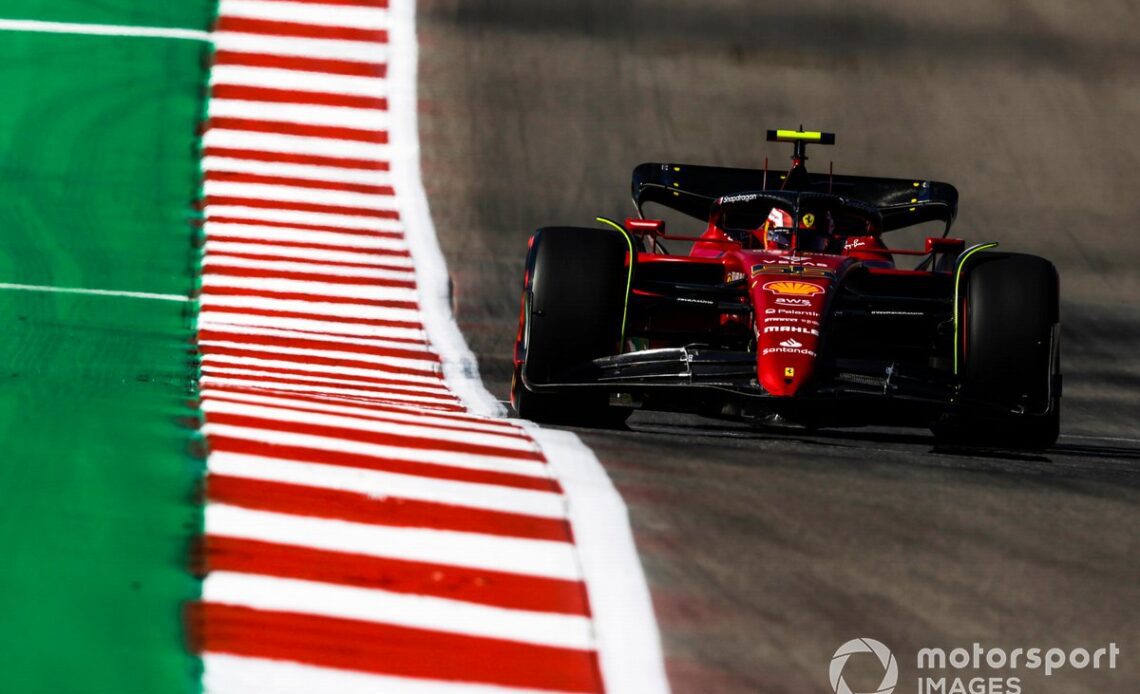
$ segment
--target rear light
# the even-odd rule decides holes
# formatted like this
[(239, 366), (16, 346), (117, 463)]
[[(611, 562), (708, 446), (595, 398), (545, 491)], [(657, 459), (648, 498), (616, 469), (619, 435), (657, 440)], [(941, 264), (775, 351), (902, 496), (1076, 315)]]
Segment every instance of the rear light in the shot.
[(925, 249), (926, 253), (941, 253), (955, 255), (959, 254), (965, 247), (965, 240), (958, 238), (928, 237), (925, 243)]
[(641, 235), (648, 235), (652, 237), (661, 236), (665, 235), (665, 220), (660, 220), (633, 218), (627, 218), (625, 221), (625, 227), (633, 233)]

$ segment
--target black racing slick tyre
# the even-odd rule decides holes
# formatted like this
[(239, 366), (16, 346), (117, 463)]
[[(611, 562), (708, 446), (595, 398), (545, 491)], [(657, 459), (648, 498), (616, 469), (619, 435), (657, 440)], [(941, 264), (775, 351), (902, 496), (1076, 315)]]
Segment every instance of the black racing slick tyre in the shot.
[(549, 227), (538, 230), (532, 240), (524, 286), (516, 370), (511, 389), (511, 404), (517, 415), (536, 422), (609, 426), (624, 422), (631, 410), (611, 407), (608, 394), (598, 390), (566, 388), (543, 392), (542, 385), (565, 382), (576, 369), (594, 359), (619, 354), (630, 283), (630, 245), (626, 237), (615, 230), (563, 227)]
[(964, 270), (959, 308), (961, 394), (964, 411), (956, 412), (934, 430), (947, 442), (1035, 450), (1053, 446), (1059, 435), (1060, 408), (1059, 279), (1053, 263), (1030, 254), (978, 253)]

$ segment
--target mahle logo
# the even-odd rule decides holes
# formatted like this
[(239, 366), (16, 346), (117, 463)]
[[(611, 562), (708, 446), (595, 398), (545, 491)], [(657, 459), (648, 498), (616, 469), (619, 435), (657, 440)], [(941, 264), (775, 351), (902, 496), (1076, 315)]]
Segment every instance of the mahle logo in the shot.
[[(898, 666), (895, 658), (888, 647), (879, 641), (868, 638), (860, 638), (849, 641), (841, 646), (835, 653), (831, 661), (829, 672), (831, 685), (836, 694), (891, 694), (897, 685), (898, 677)], [(846, 682), (843, 677), (843, 670), (849, 658), (853, 655), (867, 653), (875, 655), (879, 660), (884, 669), (884, 675), (877, 689), (866, 692), (853, 692)]]

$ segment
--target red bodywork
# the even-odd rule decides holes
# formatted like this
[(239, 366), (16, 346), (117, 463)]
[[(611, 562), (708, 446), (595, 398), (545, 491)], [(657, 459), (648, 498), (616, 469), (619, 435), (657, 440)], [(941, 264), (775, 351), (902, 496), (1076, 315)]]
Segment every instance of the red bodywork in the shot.
[[(770, 395), (791, 397), (811, 376), (818, 351), (820, 334), (827, 310), (829, 295), (835, 280), (848, 266), (857, 262), (854, 257), (816, 253), (802, 253), (780, 250), (746, 250), (724, 244), (696, 243), (689, 257), (644, 253), (639, 255), (639, 264), (683, 262), (721, 265), (725, 278), (740, 277), (745, 279), (755, 318), (751, 325), (740, 324), (739, 328), (752, 331), (756, 341), (757, 375), (760, 384)], [(744, 318), (728, 314), (721, 316), (721, 326)]]
[[(853, 266), (862, 265), (872, 274), (920, 275), (924, 271), (896, 269), (893, 254), (914, 252), (887, 248), (877, 235), (846, 238), (841, 254), (806, 252), (777, 249), (746, 249), (711, 222), (700, 238), (691, 239), (666, 235), (663, 221), (627, 218), (626, 228), (642, 233), (650, 246), (655, 246), (654, 240), (695, 241), (688, 256), (643, 252), (638, 254), (639, 267), (663, 262), (722, 266), (725, 281), (740, 277), (747, 282), (747, 297), (753, 308), (754, 321), (740, 315), (720, 314), (719, 323), (705, 326), (710, 331), (732, 327), (750, 331), (755, 339), (758, 382), (770, 396), (793, 397), (811, 379), (820, 349), (821, 336), (825, 330), (831, 296), (838, 280)], [(958, 249), (963, 245), (960, 239), (931, 239), (929, 245)], [(633, 294), (646, 296), (652, 293), (635, 288)], [(678, 318), (692, 322), (695, 316)]]

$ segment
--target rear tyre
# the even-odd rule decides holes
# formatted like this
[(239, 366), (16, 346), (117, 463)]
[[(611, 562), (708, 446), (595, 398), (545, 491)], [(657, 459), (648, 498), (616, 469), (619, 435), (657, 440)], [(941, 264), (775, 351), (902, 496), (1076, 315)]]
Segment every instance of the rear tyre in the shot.
[(964, 403), (994, 403), (1001, 409), (974, 407), (953, 413), (932, 430), (943, 441), (959, 444), (996, 446), (1023, 449), (1043, 449), (1055, 444), (1059, 434), (1060, 401), (1059, 384), (1059, 282), (1056, 268), (1046, 259), (1024, 254), (980, 253), (972, 260), (963, 281), (964, 290), (960, 309), (962, 394)]
[(631, 409), (610, 407), (608, 393), (570, 388), (552, 392), (534, 391), (525, 386), (564, 382), (576, 368), (594, 359), (619, 354), (630, 276), (627, 259), (631, 251), (627, 238), (615, 230), (562, 227), (547, 227), (535, 232), (528, 259), (510, 403), (518, 416), (538, 422), (603, 426), (616, 426), (628, 418)]

